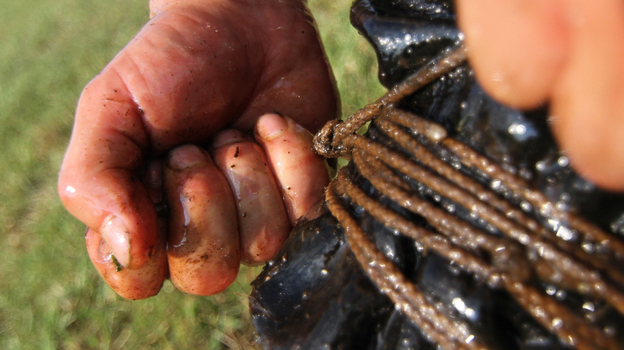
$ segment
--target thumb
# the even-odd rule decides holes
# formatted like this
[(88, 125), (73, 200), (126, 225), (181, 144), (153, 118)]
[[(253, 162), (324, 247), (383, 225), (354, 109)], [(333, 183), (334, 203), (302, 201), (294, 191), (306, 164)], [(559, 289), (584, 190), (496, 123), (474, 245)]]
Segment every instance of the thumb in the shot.
[(144, 159), (143, 155), (148, 143), (139, 111), (127, 90), (118, 75), (109, 74), (104, 77), (100, 76), (95, 79), (84, 90), (78, 106), (73, 134), (59, 174), (58, 191), (63, 203), (70, 213), (102, 236), (119, 263), (125, 267), (137, 268), (143, 265), (149, 260), (157, 241), (157, 226), (156, 209), (150, 198), (146, 188), (137, 176), (142, 170)]

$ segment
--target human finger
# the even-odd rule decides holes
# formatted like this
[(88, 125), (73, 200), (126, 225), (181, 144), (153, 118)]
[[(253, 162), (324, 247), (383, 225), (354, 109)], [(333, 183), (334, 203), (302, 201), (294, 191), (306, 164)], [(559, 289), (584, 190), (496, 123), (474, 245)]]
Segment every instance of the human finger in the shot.
[(322, 158), (314, 152), (312, 145), (313, 135), (290, 118), (271, 113), (260, 117), (255, 127), (255, 139), (263, 147), (268, 160), (282, 193), (286, 207), (292, 225), (311, 208), (323, 198), (325, 188), (330, 181), (327, 167)]
[(524, 109), (537, 107), (548, 99), (558, 77), (563, 69), (569, 49), (569, 35), (565, 10), (567, 0), (503, 0), (499, 1), (481, 0), (457, 0), (458, 25), (465, 35), (465, 41), (469, 49), (469, 60), (480, 83), (489, 94), (502, 103), (518, 108)]
[(204, 142), (224, 127), (233, 125), (250, 130), (257, 116), (269, 108), (295, 115), (310, 128), (321, 127), (323, 118), (313, 118), (317, 112), (329, 120), (339, 110), (335, 90), (312, 20), (301, 1), (287, 1), (159, 1), (163, 6), (154, 6), (154, 17), (112, 62), (85, 88), (79, 102), (72, 138), (59, 175), (58, 190), (64, 205), (76, 217), (101, 235), (121, 265), (133, 269), (148, 263), (157, 241), (156, 209), (145, 186), (137, 179), (149, 157), (160, 156), (180, 144)]
[(551, 107), (555, 135), (563, 149), (567, 152), (573, 166), (585, 177), (606, 188), (617, 190), (624, 190), (624, 114), (624, 66), (621, 61), (624, 56), (624, 2), (617, 0), (605, 0), (598, 3), (579, 0), (568, 0), (567, 14), (570, 24), (570, 52), (569, 59), (553, 92)]
[(70, 146), (64, 158), (59, 177), (58, 190), (62, 201), (69, 212), (95, 231), (100, 233), (119, 263), (124, 267), (135, 269), (149, 262), (157, 242), (157, 224), (155, 207), (146, 188), (139, 177), (144, 168), (143, 154), (148, 143), (139, 111), (136, 107), (129, 92), (116, 88), (123, 83), (117, 75), (93, 82), (84, 90), (79, 104)]
[[(87, 229), (86, 238), (87, 250), (92, 263), (105, 281), (116, 293), (125, 298), (134, 300), (138, 300), (148, 298), (157, 294), (161, 288), (163, 283), (167, 276), (166, 238), (163, 232), (151, 258), (147, 263), (136, 269), (130, 269), (122, 267), (116, 260), (109, 247), (100, 234), (91, 229)], [(162, 230), (166, 230), (164, 224)]]
[(268, 261), (276, 254), (286, 240), (291, 227), (283, 202), (282, 196), (263, 151), (261, 147), (254, 142), (247, 139), (239, 130), (229, 129), (222, 132), (215, 137), (211, 151), (216, 164), (225, 175), (229, 182), (236, 201), (241, 242), (241, 259), (245, 264), (256, 265)]
[(229, 185), (225, 177), (215, 165), (207, 151), (193, 145), (184, 145), (175, 149), (169, 154), (165, 168), (165, 191), (170, 210), (169, 220), (168, 259), (171, 280), (179, 290), (196, 295), (213, 295), (226, 289), (235, 279), (239, 270), (240, 256), (239, 239), (236, 209)]
[[(252, 64), (246, 55), (255, 52), (258, 42), (246, 46), (238, 41), (240, 32), (228, 25), (226, 16), (211, 14), (216, 4), (204, 10), (176, 8), (153, 19), (137, 36), (84, 90), (78, 105), (73, 134), (59, 176), (59, 192), (65, 206), (74, 216), (101, 234), (121, 266), (135, 269), (148, 262), (157, 238), (156, 210), (145, 187), (137, 178), (147, 157), (162, 154), (182, 143), (203, 141), (234, 119), (232, 111), (241, 111), (247, 103), (262, 68), (260, 63)], [(199, 23), (215, 26), (214, 30), (197, 28)], [(193, 40), (201, 33), (202, 41)]]
[[(121, 266), (100, 234), (91, 229), (87, 229), (86, 237), (87, 250), (91, 261), (105, 281), (116, 293), (123, 297), (135, 300), (148, 298), (157, 294), (168, 275), (166, 248), (166, 218), (163, 214), (158, 217), (158, 240), (149, 261), (138, 269), (128, 269)], [(148, 166), (143, 176), (143, 180), (154, 203), (161, 205), (163, 199), (161, 194), (162, 180), (162, 169), (160, 160), (153, 160)]]

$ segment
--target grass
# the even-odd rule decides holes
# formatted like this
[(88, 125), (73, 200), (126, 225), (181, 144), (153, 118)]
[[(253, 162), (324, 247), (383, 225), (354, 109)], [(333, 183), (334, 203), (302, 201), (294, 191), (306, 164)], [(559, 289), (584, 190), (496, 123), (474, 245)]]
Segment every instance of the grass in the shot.
[[(166, 349), (227, 348), (228, 339), (251, 334), (246, 302), (250, 282), (259, 269), (243, 269), (237, 281), (228, 291), (210, 298), (195, 297), (178, 292), (168, 281), (159, 295), (145, 301), (127, 301), (117, 296), (101, 279), (90, 263), (84, 247), (84, 226), (65, 212), (55, 192), (56, 177), (71, 130), (75, 105), (82, 88), (132, 37), (148, 19), (147, 0), (24, 0), (20, 1), (0, 0), (0, 103), (0, 288), (0, 349), (128, 349), (157, 348)], [(348, 23), (349, 0), (310, 0), (342, 95), (344, 115), (348, 115), (384, 92), (377, 82), (375, 60), (367, 44)]]

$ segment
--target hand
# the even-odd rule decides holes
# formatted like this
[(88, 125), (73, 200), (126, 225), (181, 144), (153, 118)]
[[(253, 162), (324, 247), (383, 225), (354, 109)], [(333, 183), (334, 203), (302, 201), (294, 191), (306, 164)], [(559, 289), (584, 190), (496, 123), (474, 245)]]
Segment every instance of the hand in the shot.
[(504, 103), (519, 108), (536, 107), (548, 100), (551, 104), (552, 126), (558, 142), (580, 174), (606, 188), (624, 191), (624, 98), (624, 2), (617, 0), (594, 2), (582, 0), (513, 0), (497, 1), (475, 0), (457, 0), (459, 24), (466, 36), (470, 61), (480, 82), (488, 93)]
[[(58, 188), (63, 203), (70, 212), (89, 227), (86, 238), (89, 254), (101, 274), (120, 295), (134, 300), (157, 294), (169, 271), (178, 289), (207, 296), (222, 291), (235, 279), (240, 260), (253, 264), (268, 260), (279, 248), (292, 222), (322, 195), (322, 189), (328, 179), (322, 161), (311, 153), (311, 136), (301, 127), (314, 131), (337, 115), (338, 106), (334, 84), (310, 16), (300, 0), (252, 0), (152, 1), (149, 6), (154, 16), (135, 38), (84, 90), (78, 105), (73, 134), (61, 169)], [(268, 112), (279, 112), (293, 120), (269, 114), (258, 121), (254, 140), (232, 129), (217, 133), (227, 127), (244, 131), (251, 130), (259, 117)], [(170, 209), (168, 221), (158, 218), (156, 204), (167, 200)], [(191, 144), (207, 146), (212, 142), (209, 153)]]

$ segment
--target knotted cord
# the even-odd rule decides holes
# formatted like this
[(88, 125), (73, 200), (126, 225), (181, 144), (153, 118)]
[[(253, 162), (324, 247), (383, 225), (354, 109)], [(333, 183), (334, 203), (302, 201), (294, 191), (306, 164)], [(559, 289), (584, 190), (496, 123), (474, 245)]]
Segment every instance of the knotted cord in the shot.
[[(521, 178), (457, 140), (449, 137), (443, 127), (395, 107), (400, 100), (464, 63), (466, 58), (465, 48), (460, 46), (428, 64), (396, 86), (377, 101), (363, 108), (344, 122), (334, 121), (327, 124), (315, 137), (315, 149), (324, 156), (353, 158), (352, 166), (342, 168), (327, 190), (326, 197), (329, 209), (343, 227), (354, 255), (368, 275), (386, 295), (436, 343), (447, 349), (488, 349), (484, 341), (475, 337), (458, 318), (452, 318), (436, 308), (419, 288), (401, 273), (391, 260), (378, 250), (350, 212), (354, 206), (363, 207), (371, 216), (391, 229), (415, 241), (427, 251), (433, 251), (463, 271), (472, 274), (492, 287), (505, 289), (535, 320), (565, 343), (580, 349), (618, 349), (619, 345), (603, 331), (550, 295), (527, 282), (535, 277), (559, 288), (576, 291), (583, 295), (602, 300), (624, 315), (623, 273), (609, 267), (609, 262), (618, 261), (624, 256), (624, 244), (588, 221), (558, 209), (540, 191), (533, 189)], [(532, 208), (537, 208), (543, 217), (555, 220), (582, 237), (581, 241), (604, 246), (605, 254), (591, 254), (531, 217)], [(381, 203), (358, 187), (355, 180), (356, 174), (369, 181), (378, 193), (390, 199), (405, 209), (424, 218), (433, 229), (421, 227)], [(399, 148), (407, 151), (408, 155), (355, 132), (369, 121)], [(439, 205), (444, 201), (457, 204), (485, 222), (486, 229), (480, 228), (454, 214), (454, 205)], [(463, 168), (486, 177), (492, 185), (488, 187), (459, 170)], [(431, 190), (433, 201), (425, 199), (412, 183), (417, 183)], [(508, 197), (521, 198), (522, 205), (508, 201)], [(504, 189), (513, 196), (500, 195)], [(493, 235), (491, 230), (498, 231), (503, 235)]]

